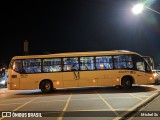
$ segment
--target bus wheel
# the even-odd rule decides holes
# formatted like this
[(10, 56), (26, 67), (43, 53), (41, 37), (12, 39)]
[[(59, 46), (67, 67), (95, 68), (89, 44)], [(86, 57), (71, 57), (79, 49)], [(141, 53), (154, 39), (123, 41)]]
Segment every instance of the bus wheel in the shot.
[(51, 81), (47, 80), (45, 81), (44, 81), (40, 84), (40, 88), (43, 93), (48, 93), (53, 91), (53, 85)]
[(132, 84), (132, 80), (126, 77), (124, 79), (123, 77), (122, 83), (123, 87), (128, 89), (131, 88), (133, 83)]

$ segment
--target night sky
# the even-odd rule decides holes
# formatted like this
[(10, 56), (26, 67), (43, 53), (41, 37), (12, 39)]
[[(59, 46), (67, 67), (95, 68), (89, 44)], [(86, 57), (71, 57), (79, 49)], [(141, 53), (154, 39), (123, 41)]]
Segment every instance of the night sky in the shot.
[(0, 62), (5, 62), (7, 65), (13, 56), (19, 55), (23, 55), (23, 44), (24, 40), (29, 40), (29, 54), (59, 53), (60, 52), (97, 51), (112, 50), (128, 50), (140, 53), (140, 54), (153, 57), (155, 60), (160, 62), (160, 15), (150, 10), (145, 9), (142, 14), (138, 15), (132, 14), (131, 9), (134, 4), (138, 2), (145, 2), (145, 5), (157, 11), (160, 11), (160, 0), (53, 0), (35, 1), (8, 1), (1, 3), (0, 12), (1, 19), (0, 24), (1, 33), (0, 37), (1, 41), (0, 52)]

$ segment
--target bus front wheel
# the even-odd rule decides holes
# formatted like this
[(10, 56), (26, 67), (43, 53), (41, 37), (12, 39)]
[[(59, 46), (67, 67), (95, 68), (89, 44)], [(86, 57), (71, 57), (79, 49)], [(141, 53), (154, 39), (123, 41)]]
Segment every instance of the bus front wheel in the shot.
[(48, 93), (53, 91), (53, 85), (51, 81), (47, 80), (43, 81), (40, 85), (40, 88), (43, 94), (44, 93)]
[(128, 89), (131, 88), (133, 83), (132, 84), (132, 80), (126, 77), (124, 79), (123, 77), (122, 83), (123, 87)]

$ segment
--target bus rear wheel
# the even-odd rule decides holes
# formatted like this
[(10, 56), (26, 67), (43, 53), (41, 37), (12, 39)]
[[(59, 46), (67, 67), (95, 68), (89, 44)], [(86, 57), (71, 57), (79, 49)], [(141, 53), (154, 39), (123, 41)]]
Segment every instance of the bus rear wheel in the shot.
[(40, 85), (40, 88), (43, 94), (44, 93), (48, 93), (53, 92), (53, 85), (51, 81), (47, 80), (43, 81)]
[(126, 77), (122, 79), (122, 84), (124, 88), (130, 89), (131, 88), (133, 83), (131, 79), (127, 77)]

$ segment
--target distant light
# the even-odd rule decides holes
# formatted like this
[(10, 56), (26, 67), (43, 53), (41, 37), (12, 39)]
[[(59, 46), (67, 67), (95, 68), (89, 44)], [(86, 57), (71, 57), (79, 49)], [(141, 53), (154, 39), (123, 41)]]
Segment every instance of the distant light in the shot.
[(133, 5), (132, 12), (135, 14), (140, 14), (143, 10), (144, 7), (143, 4), (138, 4), (134, 6)]
[(2, 80), (0, 83), (1, 84), (5, 85), (5, 80)]

